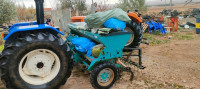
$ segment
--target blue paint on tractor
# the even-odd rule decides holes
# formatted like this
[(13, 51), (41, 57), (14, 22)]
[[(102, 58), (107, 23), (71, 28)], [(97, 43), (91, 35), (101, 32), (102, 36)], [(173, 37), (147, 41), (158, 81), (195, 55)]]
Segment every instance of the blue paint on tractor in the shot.
[(26, 22), (16, 23), (12, 25), (9, 29), (9, 31), (16, 27), (23, 26), (33, 25), (37, 25), (37, 24), (36, 20), (35, 22)]
[(33, 22), (34, 25), (33, 25), (29, 23), (19, 23), (15, 24), (12, 26), (11, 27), (9, 30), (9, 34), (3, 39), (6, 40), (13, 34), (17, 32), (28, 31), (35, 30), (48, 29), (53, 30), (61, 34), (62, 35), (63, 35), (65, 34), (61, 32), (55, 28), (47, 24), (44, 24), (36, 25), (36, 22)]

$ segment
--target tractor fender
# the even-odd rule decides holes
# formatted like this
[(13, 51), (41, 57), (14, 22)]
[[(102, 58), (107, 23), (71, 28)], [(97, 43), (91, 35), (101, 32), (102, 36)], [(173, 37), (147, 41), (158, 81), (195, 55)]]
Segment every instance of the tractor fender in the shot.
[(36, 30), (47, 29), (53, 30), (62, 35), (63, 35), (65, 34), (61, 32), (55, 28), (47, 24), (41, 24), (39, 25), (35, 25), (21, 26), (10, 28), (9, 31), (10, 31), (9, 34), (4, 37), (4, 40), (6, 40), (12, 35), (15, 33), (19, 32), (28, 31)]
[(142, 23), (142, 19), (139, 17), (138, 16), (136, 13), (127, 13), (127, 14), (131, 20), (132, 20), (137, 23)]
[(37, 24), (36, 20), (35, 22), (24, 22), (13, 24), (9, 29), (9, 30), (19, 26), (24, 26), (33, 25), (37, 25)]

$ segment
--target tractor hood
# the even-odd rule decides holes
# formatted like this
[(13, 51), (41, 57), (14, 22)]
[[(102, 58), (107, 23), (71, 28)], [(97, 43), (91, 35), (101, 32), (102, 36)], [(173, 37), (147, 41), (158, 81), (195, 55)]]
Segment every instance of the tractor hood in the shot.
[(31, 26), (30, 23), (19, 23), (15, 24), (12, 26), (11, 27), (9, 30), (9, 34), (3, 39), (6, 40), (13, 34), (17, 32), (24, 31), (39, 30), (44, 29), (48, 29), (53, 30), (61, 34), (62, 35), (63, 35), (65, 34), (61, 32), (55, 28), (47, 24), (39, 24), (38, 26), (36, 22), (33, 22)]
[(21, 26), (26, 26), (33, 25), (37, 25), (37, 22), (35, 21), (33, 22), (23, 22), (14, 24), (10, 27), (8, 31), (10, 31), (15, 28)]

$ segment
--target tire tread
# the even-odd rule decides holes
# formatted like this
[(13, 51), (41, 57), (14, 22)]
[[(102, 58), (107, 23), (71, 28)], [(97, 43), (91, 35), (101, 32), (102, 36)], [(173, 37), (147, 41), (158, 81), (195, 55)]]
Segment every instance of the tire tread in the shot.
[[(47, 32), (47, 33), (38, 32), (37, 34), (28, 34), (24, 36), (17, 38), (11, 43), (9, 41), (9, 43), (5, 45), (5, 47), (0, 56), (0, 65), (1, 75), (1, 79), (8, 89), (17, 89), (17, 85), (15, 83), (14, 85), (11, 78), (10, 80), (9, 74), (9, 70), (6, 69), (9, 67), (9, 61), (13, 60), (10, 58), (15, 55), (20, 49), (22, 47), (25, 45), (27, 45), (33, 42), (42, 41), (40, 40), (47, 42), (45, 41), (49, 41), (49, 42), (57, 44), (64, 49), (65, 51), (66, 57), (71, 57), (72, 55), (70, 50), (68, 48), (70, 48), (66, 46), (68, 46), (67, 43), (63, 42), (64, 43), (60, 44), (61, 41), (57, 41), (60, 40), (59, 37), (57, 37), (53, 35), (52, 34)], [(70, 74), (65, 75), (65, 78), (61, 80), (64, 81), (62, 82), (58, 85), (56, 86), (59, 87), (64, 84), (62, 83), (65, 82), (66, 82), (67, 78), (71, 75), (72, 68), (73, 70), (73, 65), (70, 64), (72, 60), (71, 58), (69, 61), (68, 59), (68, 66), (67, 71), (68, 69), (67, 73), (70, 73)], [(69, 50), (70, 51), (67, 51), (65, 50)]]

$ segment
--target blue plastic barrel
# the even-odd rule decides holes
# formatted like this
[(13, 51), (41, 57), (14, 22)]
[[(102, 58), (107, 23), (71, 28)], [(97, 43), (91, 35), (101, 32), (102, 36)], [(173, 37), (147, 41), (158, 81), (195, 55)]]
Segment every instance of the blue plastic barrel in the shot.
[(196, 20), (197, 21), (196, 24), (196, 34), (200, 34), (200, 17), (197, 17)]

